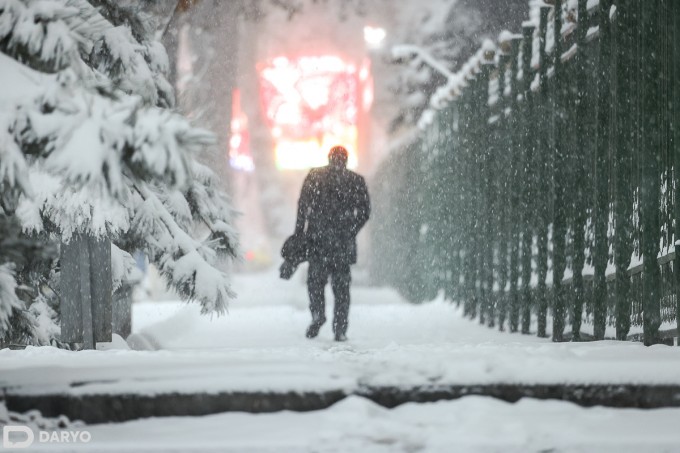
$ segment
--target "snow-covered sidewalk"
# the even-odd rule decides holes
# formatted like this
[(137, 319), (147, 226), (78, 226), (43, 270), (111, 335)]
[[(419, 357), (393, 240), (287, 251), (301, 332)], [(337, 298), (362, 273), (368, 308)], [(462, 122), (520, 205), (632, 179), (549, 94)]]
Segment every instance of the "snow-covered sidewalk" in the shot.
[(134, 306), (134, 343), (154, 350), (63, 351), (52, 348), (28, 348), (22, 351), (0, 350), (0, 387), (26, 394), (55, 393), (83, 394), (102, 393), (132, 393), (155, 394), (170, 392), (281, 391), (318, 391), (340, 389), (350, 392), (358, 386), (408, 386), (504, 383), (614, 383), (680, 384), (680, 348), (661, 345), (647, 348), (637, 343), (606, 341), (600, 342), (555, 344), (546, 339), (500, 332), (482, 326), (463, 317), (459, 309), (443, 300), (417, 306), (405, 303), (391, 290), (353, 287), (348, 343), (332, 342), (330, 322), (324, 326), (319, 337), (311, 341), (303, 337), (309, 318), (305, 288), (301, 279), (290, 282), (279, 281), (273, 273), (237, 276), (234, 283), (239, 295), (226, 316), (212, 319), (200, 315), (198, 306), (175, 302), (144, 302)]
[(199, 417), (182, 417), (154, 418), (117, 424), (96, 425), (84, 427), (92, 435), (89, 444), (60, 445), (52, 444), (39, 445), (36, 451), (83, 451), (103, 453), (155, 452), (170, 453), (218, 453), (268, 452), (272, 453), (339, 452), (386, 453), (409, 452), (437, 453), (496, 452), (508, 453), (545, 452), (591, 452), (602, 453), (677, 452), (680, 441), (680, 431), (677, 426), (680, 409), (641, 410), (637, 409), (583, 408), (570, 403), (524, 399), (514, 405), (487, 397), (470, 396), (454, 401), (420, 404), (409, 403), (389, 410), (360, 397), (350, 397), (323, 411), (299, 413), (285, 411), (271, 414), (228, 413)]
[[(286, 283), (268, 273), (236, 276), (234, 285), (239, 294), (226, 317), (212, 319), (200, 316), (198, 307), (177, 302), (145, 302), (134, 305), (133, 343), (149, 350), (111, 350), (71, 352), (49, 348), (31, 348), (21, 351), (0, 350), (0, 386), (9, 394), (66, 394), (70, 395), (115, 394), (219, 393), (245, 391), (304, 392), (340, 390), (348, 394), (363, 386), (387, 386), (406, 387), (496, 383), (623, 383), (680, 384), (680, 348), (661, 346), (646, 348), (638, 343), (612, 342), (552, 344), (549, 340), (494, 331), (462, 317), (460, 310), (443, 300), (421, 305), (409, 305), (390, 290), (354, 286), (348, 343), (333, 343), (329, 322), (314, 341), (303, 337), (309, 318), (306, 293), (301, 277)], [(562, 451), (676, 451), (680, 436), (675, 422), (680, 416), (680, 409), (641, 410), (637, 409), (583, 408), (567, 402), (526, 400), (511, 404), (485, 397), (467, 397), (457, 400), (423, 404), (410, 403), (388, 410), (358, 396), (351, 396), (325, 410), (307, 413), (283, 412), (268, 414), (227, 413), (200, 417), (172, 417), (87, 426), (93, 441), (82, 446), (33, 445), (39, 448), (116, 452), (297, 451)]]

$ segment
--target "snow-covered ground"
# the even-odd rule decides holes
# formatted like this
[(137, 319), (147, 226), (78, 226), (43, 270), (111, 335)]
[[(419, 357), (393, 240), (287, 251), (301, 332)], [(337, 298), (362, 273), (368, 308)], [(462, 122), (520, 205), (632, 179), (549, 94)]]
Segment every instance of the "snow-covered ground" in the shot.
[[(352, 390), (364, 385), (392, 385), (396, 386), (501, 383), (680, 383), (680, 348), (661, 346), (646, 348), (639, 344), (614, 341), (554, 344), (548, 340), (494, 331), (462, 317), (459, 308), (442, 301), (419, 305), (406, 304), (392, 290), (353, 286), (348, 343), (333, 342), (329, 321), (317, 339), (309, 341), (303, 336), (309, 320), (302, 272), (291, 282), (280, 281), (274, 273), (236, 275), (234, 285), (238, 295), (226, 316), (212, 319), (199, 315), (199, 306), (174, 302), (143, 302), (135, 304), (131, 343), (149, 350), (111, 350), (71, 352), (48, 348), (29, 348), (23, 351), (0, 350), (0, 386), (24, 393), (66, 392), (71, 394), (112, 393), (216, 392), (246, 390)], [(86, 446), (93, 451), (541, 451), (676, 451), (680, 444), (679, 409), (648, 410), (586, 409), (565, 402), (524, 400), (514, 405), (483, 397), (468, 397), (455, 401), (426, 404), (406, 404), (390, 411), (359, 397), (350, 397), (326, 410), (309, 413), (242, 414), (230, 413), (201, 417), (179, 417), (133, 421), (120, 424), (89, 426), (93, 440)], [(328, 294), (328, 315), (332, 313), (332, 297)]]
[[(489, 329), (463, 317), (459, 309), (443, 300), (415, 306), (404, 302), (391, 290), (355, 286), (352, 290), (353, 303), (350, 314), (349, 342), (343, 344), (332, 341), (330, 321), (323, 327), (318, 338), (311, 341), (303, 336), (310, 319), (303, 275), (300, 271), (293, 282), (280, 281), (274, 273), (236, 275), (234, 285), (238, 295), (226, 316), (211, 318), (200, 315), (199, 305), (176, 302), (143, 302), (134, 305), (133, 336), (130, 340), (134, 347), (159, 350), (120, 350), (71, 352), (50, 348), (31, 348), (21, 351), (0, 350), (0, 387), (21, 386), (24, 393), (65, 392), (82, 394), (104, 392), (133, 392), (146, 393), (247, 390), (313, 390), (344, 389), (350, 391), (360, 385), (428, 385), (504, 383), (680, 383), (680, 349), (661, 345), (647, 348), (638, 343), (608, 341), (598, 342), (553, 344), (550, 340)], [(69, 387), (73, 381), (82, 382), (76, 387)], [(327, 308), (329, 319), (333, 302)]]
[(677, 423), (680, 409), (639, 410), (602, 408), (598, 407), (585, 409), (570, 403), (551, 401), (524, 400), (511, 404), (485, 397), (470, 396), (454, 401), (420, 404), (409, 403), (389, 410), (360, 397), (350, 397), (323, 411), (301, 413), (283, 412), (268, 414), (229, 413), (200, 417), (176, 417), (149, 419), (116, 424), (87, 426), (92, 438), (88, 444), (77, 444), (67, 447), (43, 443), (37, 451), (84, 451), (117, 453), (130, 452), (175, 452), (179, 453), (228, 452), (360, 452), (365, 453), (392, 452), (519, 452), (618, 452), (677, 452), (680, 439)]

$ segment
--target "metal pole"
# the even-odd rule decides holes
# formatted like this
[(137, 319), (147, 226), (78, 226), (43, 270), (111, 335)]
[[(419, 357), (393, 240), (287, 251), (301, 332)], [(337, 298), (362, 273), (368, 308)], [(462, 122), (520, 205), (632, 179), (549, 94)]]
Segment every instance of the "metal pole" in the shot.
[(641, 37), (642, 49), (642, 138), (644, 158), (642, 164), (641, 208), (643, 225), (642, 234), (643, 268), (643, 314), (644, 344), (649, 345), (659, 343), (660, 309), (660, 272), (656, 257), (659, 251), (660, 182), (660, 141), (659, 106), (663, 104), (660, 98), (660, 83), (659, 79), (660, 67), (658, 51), (658, 14), (661, 4), (661, 0), (649, 0), (642, 3)]

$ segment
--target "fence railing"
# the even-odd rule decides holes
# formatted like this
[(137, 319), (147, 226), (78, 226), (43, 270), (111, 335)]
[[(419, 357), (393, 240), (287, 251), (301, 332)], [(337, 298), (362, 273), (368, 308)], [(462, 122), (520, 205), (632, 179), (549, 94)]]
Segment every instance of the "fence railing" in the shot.
[(582, 321), (592, 323), (595, 340), (604, 338), (607, 325), (616, 326), (616, 339), (627, 339), (632, 325), (642, 326), (645, 345), (662, 341), (661, 323), (680, 320), (678, 297), (680, 256), (675, 254), (675, 240), (680, 237), (680, 205), (677, 169), (680, 165), (680, 0), (554, 0), (537, 6), (519, 34), (502, 33), (497, 43), (486, 42), (475, 56), (439, 92), (421, 121), (420, 135), (386, 159), (375, 178), (376, 217), (384, 219), (373, 227), (373, 247), (377, 255), (374, 273), (379, 280), (393, 285), (413, 301), (427, 300), (443, 290), (448, 298), (462, 304), (465, 314), (491, 326), (551, 337), (556, 341), (581, 339)]

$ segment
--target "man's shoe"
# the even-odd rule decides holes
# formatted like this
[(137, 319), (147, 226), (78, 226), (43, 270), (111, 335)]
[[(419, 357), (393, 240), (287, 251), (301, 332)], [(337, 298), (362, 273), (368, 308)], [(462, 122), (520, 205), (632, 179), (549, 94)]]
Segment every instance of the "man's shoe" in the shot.
[(345, 334), (339, 333), (341, 334), (336, 333), (335, 337), (335, 341), (340, 342), (348, 341), (347, 340), (347, 338)]
[(319, 335), (318, 334), (321, 327), (325, 322), (325, 319), (321, 319), (317, 321), (313, 321), (308, 328), (306, 333), (306, 337), (310, 339), (314, 338)]

